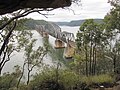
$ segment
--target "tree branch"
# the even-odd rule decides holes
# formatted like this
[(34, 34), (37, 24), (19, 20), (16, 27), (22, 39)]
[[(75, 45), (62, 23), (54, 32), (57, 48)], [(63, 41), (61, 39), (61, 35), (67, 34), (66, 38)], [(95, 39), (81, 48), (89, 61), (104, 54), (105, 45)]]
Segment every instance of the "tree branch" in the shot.
[(4, 50), (9, 41), (9, 37), (10, 37), (13, 31), (16, 26), (16, 22), (15, 22), (13, 27), (11, 29), (6, 37), (0, 50), (0, 55), (1, 57), (2, 53)]

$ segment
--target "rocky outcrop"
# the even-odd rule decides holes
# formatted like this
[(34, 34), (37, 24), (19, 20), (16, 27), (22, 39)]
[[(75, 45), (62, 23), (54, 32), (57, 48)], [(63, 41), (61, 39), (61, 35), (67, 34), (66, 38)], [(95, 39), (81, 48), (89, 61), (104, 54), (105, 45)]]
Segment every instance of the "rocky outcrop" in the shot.
[(42, 9), (50, 8), (54, 8), (52, 9), (63, 7), (70, 6), (71, 4), (71, 0), (0, 0), (0, 15), (7, 14), (5, 13), (10, 13), (17, 10), (27, 8), (44, 8)]

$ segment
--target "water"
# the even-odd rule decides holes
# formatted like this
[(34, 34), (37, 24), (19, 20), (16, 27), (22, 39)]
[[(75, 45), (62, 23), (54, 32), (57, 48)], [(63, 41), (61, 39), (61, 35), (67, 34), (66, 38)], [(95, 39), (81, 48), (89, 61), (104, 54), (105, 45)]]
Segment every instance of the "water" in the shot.
[[(3, 73), (6, 72), (12, 72), (13, 71), (13, 67), (16, 65), (22, 66), (24, 61), (24, 57), (25, 59), (24, 54), (23, 52), (18, 52), (20, 53), (15, 52), (12, 56), (10, 61), (6, 63), (6, 64), (3, 69)], [(32, 32), (33, 34), (33, 38), (37, 39), (36, 46), (36, 47), (41, 46), (43, 46), (42, 39), (42, 38), (37, 31), (33, 30)], [(73, 27), (65, 26), (61, 26), (61, 30), (64, 31), (65, 31), (69, 32), (74, 33), (75, 37), (76, 35), (77, 31), (78, 33), (79, 27)], [(44, 63), (46, 64), (53, 65), (53, 63), (51, 57), (49, 55), (45, 56), (45, 58), (43, 60)], [(50, 42), (53, 47), (54, 45), (55, 38), (51, 36), (49, 38), (49, 42)]]
[(63, 26), (61, 27), (62, 31), (65, 31), (73, 33), (76, 39), (76, 35), (79, 29), (79, 26), (73, 27), (65, 26)]

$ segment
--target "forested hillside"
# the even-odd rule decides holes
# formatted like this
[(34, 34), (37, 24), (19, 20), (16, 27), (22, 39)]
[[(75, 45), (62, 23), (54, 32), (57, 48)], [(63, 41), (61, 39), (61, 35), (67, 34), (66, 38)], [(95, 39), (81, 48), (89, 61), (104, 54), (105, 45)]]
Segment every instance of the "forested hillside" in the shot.
[[(25, 29), (31, 30), (35, 29), (35, 25), (43, 25), (47, 23), (45, 20), (38, 20), (30, 19), (26, 19), (25, 23), (24, 24)], [(79, 26), (84, 22), (86, 21), (84, 20), (72, 20), (74, 21), (66, 22), (53, 22), (60, 26)], [(97, 23), (103, 23), (103, 20), (101, 19), (95, 19), (93, 20)]]
[[(85, 19), (83, 20), (73, 20), (69, 22), (54, 22), (57, 24), (61, 26), (80, 26), (84, 21), (85, 23)], [(95, 19), (93, 20), (97, 23), (103, 23), (103, 19)]]
[(38, 24), (43, 25), (47, 23), (45, 20), (38, 20), (30, 19), (26, 19), (24, 23), (25, 30), (26, 29), (31, 30), (35, 29), (35, 25), (40, 25)]

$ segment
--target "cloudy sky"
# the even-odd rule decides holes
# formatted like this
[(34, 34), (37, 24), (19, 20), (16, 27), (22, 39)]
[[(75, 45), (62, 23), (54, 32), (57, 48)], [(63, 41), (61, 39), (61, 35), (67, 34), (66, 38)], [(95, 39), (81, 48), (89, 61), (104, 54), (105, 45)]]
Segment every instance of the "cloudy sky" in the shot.
[(77, 5), (76, 4), (72, 4), (72, 6), (68, 8), (64, 9), (56, 9), (52, 11), (48, 12), (43, 12), (46, 13), (50, 14), (52, 15), (47, 15), (48, 18), (45, 17), (37, 13), (33, 13), (27, 16), (28, 18), (39, 19), (39, 20), (41, 19), (49, 21), (65, 21), (78, 20), (82, 19), (95, 18), (104, 18), (104, 16), (105, 16), (108, 11), (109, 13), (110, 8), (111, 8), (109, 3), (108, 2), (107, 4), (108, 0), (81, 0), (81, 4)]

